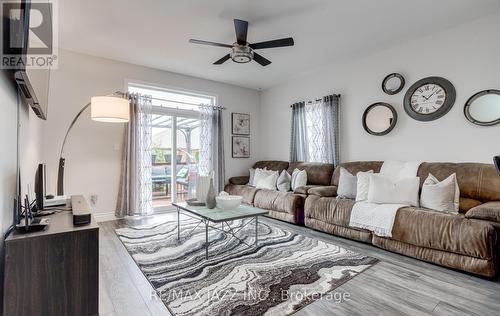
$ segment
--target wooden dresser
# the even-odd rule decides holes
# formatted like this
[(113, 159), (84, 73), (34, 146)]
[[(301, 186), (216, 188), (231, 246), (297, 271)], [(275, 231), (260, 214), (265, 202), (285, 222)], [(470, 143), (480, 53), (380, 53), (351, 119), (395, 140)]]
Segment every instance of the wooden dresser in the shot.
[(66, 211), (49, 216), (50, 224), (44, 231), (24, 234), (14, 231), (5, 241), (4, 315), (98, 315), (98, 273), (99, 259), (98, 251), (99, 227), (93, 218), (91, 224), (80, 226), (73, 226), (71, 212)]

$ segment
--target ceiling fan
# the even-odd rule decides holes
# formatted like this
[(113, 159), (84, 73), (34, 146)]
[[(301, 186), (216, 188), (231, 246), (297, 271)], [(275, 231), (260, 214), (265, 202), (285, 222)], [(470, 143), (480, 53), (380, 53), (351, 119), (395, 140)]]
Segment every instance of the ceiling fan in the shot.
[(219, 65), (230, 59), (237, 63), (247, 63), (253, 60), (263, 66), (269, 65), (272, 62), (259, 54), (253, 50), (272, 48), (291, 46), (295, 45), (292, 37), (250, 44), (247, 40), (248, 22), (234, 18), (234, 23), (237, 41), (231, 45), (193, 39), (188, 40), (191, 43), (221, 47), (231, 48), (231, 52), (212, 64)]

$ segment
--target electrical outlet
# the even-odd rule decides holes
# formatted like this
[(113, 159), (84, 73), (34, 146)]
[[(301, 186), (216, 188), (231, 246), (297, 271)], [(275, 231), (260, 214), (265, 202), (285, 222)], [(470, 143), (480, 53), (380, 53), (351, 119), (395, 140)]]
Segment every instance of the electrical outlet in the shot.
[(90, 198), (91, 206), (94, 207), (96, 206), (98, 200), (98, 196), (96, 194), (92, 194)]

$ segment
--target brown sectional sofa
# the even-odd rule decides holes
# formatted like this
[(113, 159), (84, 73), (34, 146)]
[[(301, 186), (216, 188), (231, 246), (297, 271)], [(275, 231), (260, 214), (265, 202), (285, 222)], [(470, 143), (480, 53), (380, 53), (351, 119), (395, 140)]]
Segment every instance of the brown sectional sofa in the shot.
[[(441, 181), (456, 172), (460, 190), (460, 212), (459, 216), (413, 207), (406, 207), (399, 210), (395, 220), (392, 238), (377, 237), (367, 230), (349, 227), (350, 214), (355, 200), (337, 198), (337, 191), (340, 169), (327, 164), (295, 163), (266, 161), (256, 163), (255, 167), (282, 170), (306, 169), (308, 176), (308, 185), (293, 192), (283, 193), (267, 190), (259, 190), (246, 185), (248, 177), (232, 178), (226, 188), (229, 193), (243, 195), (245, 203), (271, 210), (269, 216), (298, 224), (304, 222), (305, 226), (335, 235), (371, 244), (384, 249), (459, 270), (490, 277), (495, 276), (500, 268), (500, 242), (496, 240), (500, 234), (500, 179), (493, 165), (472, 163), (422, 163), (418, 171), (422, 184), (430, 172)], [(380, 161), (366, 161), (345, 163), (340, 165), (352, 173), (371, 170), (378, 173), (382, 165)]]
[(294, 192), (282, 192), (270, 190), (257, 189), (247, 184), (249, 180), (249, 176), (234, 177), (229, 179), (229, 184), (225, 186), (225, 191), (233, 195), (239, 195), (243, 196), (243, 202), (250, 205), (269, 210), (269, 216), (285, 221), (297, 224), (303, 224), (304, 219), (303, 210), (304, 203), (308, 189), (329, 185), (334, 171), (333, 165), (317, 163), (308, 163), (298, 162), (289, 164), (288, 162), (280, 161), (258, 161), (252, 168), (266, 168), (269, 170), (275, 170), (280, 172), (286, 170), (291, 174), (296, 168), (300, 170), (306, 170), (308, 177), (308, 181), (307, 186), (301, 187)]

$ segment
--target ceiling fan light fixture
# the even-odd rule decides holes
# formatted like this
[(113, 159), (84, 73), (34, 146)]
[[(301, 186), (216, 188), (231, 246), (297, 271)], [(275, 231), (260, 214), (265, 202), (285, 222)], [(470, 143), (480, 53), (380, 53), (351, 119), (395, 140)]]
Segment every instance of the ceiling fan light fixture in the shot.
[(252, 49), (248, 46), (237, 45), (236, 42), (232, 49), (230, 56), (233, 61), (237, 63), (247, 63), (253, 60), (253, 53)]

